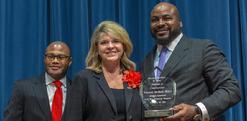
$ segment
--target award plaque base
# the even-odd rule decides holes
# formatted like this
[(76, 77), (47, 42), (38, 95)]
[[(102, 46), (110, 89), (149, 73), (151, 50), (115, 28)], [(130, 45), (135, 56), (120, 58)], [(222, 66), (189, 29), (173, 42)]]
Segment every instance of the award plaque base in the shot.
[(173, 111), (167, 110), (145, 110), (144, 114), (145, 118), (153, 118), (162, 117), (166, 117), (174, 114)]

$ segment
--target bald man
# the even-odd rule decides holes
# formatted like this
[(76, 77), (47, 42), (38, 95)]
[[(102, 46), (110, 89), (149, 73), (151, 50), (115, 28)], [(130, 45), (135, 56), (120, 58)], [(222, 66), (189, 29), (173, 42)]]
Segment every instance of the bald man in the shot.
[(162, 120), (167, 121), (191, 121), (200, 120), (207, 121), (211, 120), (224, 121), (224, 117), (223, 112), (240, 101), (241, 99), (238, 81), (234, 75), (233, 71), (228, 64), (224, 55), (215, 44), (208, 40), (194, 39), (184, 36), (181, 29), (183, 27), (178, 10), (174, 5), (166, 2), (161, 2), (154, 7), (151, 13), (150, 22), (151, 33), (155, 39), (155, 45), (153, 49), (146, 57), (141, 68), (143, 77), (147, 77), (152, 74), (156, 77), (168, 77), (176, 82), (176, 93), (174, 105), (165, 108), (168, 108), (176, 114), (167, 117), (153, 118), (149, 118), (148, 121), (158, 121)]
[(66, 108), (66, 99), (68, 99), (67, 91), (71, 85), (71, 81), (66, 77), (67, 70), (72, 63), (70, 53), (70, 48), (63, 42), (59, 41), (55, 41), (50, 44), (46, 49), (44, 57), (45, 73), (40, 76), (30, 78), (16, 81), (13, 90), (12, 96), (6, 109), (4, 113), (4, 121), (62, 121), (62, 115)]

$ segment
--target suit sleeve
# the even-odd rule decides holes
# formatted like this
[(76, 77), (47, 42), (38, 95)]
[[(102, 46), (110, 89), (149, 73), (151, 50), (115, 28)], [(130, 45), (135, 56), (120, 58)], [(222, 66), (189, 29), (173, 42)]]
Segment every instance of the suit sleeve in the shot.
[(85, 71), (81, 71), (81, 72), (77, 74), (74, 78), (72, 82), (71, 91), (71, 101), (69, 105), (71, 106), (71, 111), (68, 117), (69, 117), (67, 121), (84, 121), (85, 119), (86, 102), (87, 100), (87, 84), (84, 75), (88, 75), (83, 72)]
[(22, 121), (23, 115), (24, 106), (25, 102), (24, 104), (25, 99), (23, 94), (22, 85), (22, 81), (16, 81), (13, 89), (12, 95), (4, 112), (4, 121)]
[(205, 48), (203, 54), (203, 75), (206, 80), (210, 93), (210, 96), (204, 99), (202, 102), (206, 107), (208, 111), (210, 118), (210, 119), (214, 119), (218, 115), (226, 110), (235, 104), (240, 101), (241, 97), (240, 95), (240, 91), (237, 79), (234, 75), (233, 71), (227, 62), (226, 58), (222, 52), (217, 48), (215, 44), (212, 43), (207, 41), (208, 42), (203, 44)]

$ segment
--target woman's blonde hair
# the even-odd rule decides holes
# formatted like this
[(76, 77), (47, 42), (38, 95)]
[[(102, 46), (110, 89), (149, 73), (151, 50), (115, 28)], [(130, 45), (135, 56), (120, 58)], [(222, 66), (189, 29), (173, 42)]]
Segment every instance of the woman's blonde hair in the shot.
[(102, 72), (101, 58), (98, 53), (98, 43), (102, 34), (109, 34), (119, 38), (120, 43), (124, 45), (123, 46), (124, 51), (120, 61), (121, 70), (123, 71), (126, 70), (135, 70), (135, 63), (129, 59), (130, 54), (131, 56), (133, 46), (130, 39), (128, 34), (126, 30), (120, 25), (115, 22), (111, 21), (103, 21), (97, 26), (91, 38), (91, 44), (90, 49), (87, 56), (86, 61), (86, 68), (94, 71), (98, 73)]

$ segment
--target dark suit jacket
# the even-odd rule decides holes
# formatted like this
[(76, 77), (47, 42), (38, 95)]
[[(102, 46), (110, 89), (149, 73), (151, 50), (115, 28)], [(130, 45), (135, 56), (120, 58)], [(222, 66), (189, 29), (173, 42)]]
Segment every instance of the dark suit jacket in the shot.
[[(42, 75), (42, 76), (30, 78), (25, 80), (20, 80), (16, 81), (13, 89), (13, 93), (9, 103), (4, 113), (4, 121), (51, 121), (51, 114), (48, 97), (47, 90), (45, 82), (45, 75)], [(67, 79), (67, 90), (68, 90), (72, 82)], [(69, 98), (67, 93), (66, 101)], [(66, 111), (66, 107), (65, 105), (64, 111)]]
[[(75, 76), (75, 78), (73, 81), (71, 90), (72, 96), (69, 105), (70, 106), (69, 111), (71, 112), (66, 115), (66, 121), (117, 121), (118, 116), (117, 114), (117, 110), (115, 98), (104, 77), (102, 73), (98, 74), (90, 70), (85, 69)], [(126, 109), (126, 121), (142, 121), (142, 103), (139, 95), (139, 91), (135, 89), (128, 88), (126, 83), (125, 85), (124, 83), (124, 89)]]
[[(190, 104), (194, 104), (198, 102), (202, 102), (206, 107), (208, 111), (210, 118), (214, 120), (214, 119), (231, 106), (235, 104), (240, 101), (240, 92), (237, 80), (234, 75), (232, 70), (228, 64), (226, 59), (223, 53), (217, 48), (215, 44), (207, 40), (201, 40), (191, 39), (184, 36), (182, 38), (171, 55), (164, 68), (161, 75), (162, 76), (170, 77), (171, 79), (175, 80), (176, 84), (177, 91), (176, 100), (175, 104), (186, 103)], [(141, 68), (142, 73), (144, 77), (150, 74), (153, 70), (155, 51), (156, 53), (156, 46), (146, 57)]]

